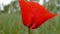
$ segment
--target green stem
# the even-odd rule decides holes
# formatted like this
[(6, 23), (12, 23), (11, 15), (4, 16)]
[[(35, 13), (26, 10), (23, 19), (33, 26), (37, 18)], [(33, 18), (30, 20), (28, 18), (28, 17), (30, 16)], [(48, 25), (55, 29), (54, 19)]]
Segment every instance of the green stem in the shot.
[(28, 33), (30, 34), (30, 30), (29, 28)]

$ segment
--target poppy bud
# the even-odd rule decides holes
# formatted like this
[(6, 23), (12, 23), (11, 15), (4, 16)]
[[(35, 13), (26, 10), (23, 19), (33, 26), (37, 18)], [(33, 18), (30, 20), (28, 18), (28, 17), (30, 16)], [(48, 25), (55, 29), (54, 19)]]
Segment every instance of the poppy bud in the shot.
[(19, 5), (21, 8), (22, 18), (23, 24), (31, 30), (37, 28), (43, 24), (44, 23), (46, 23), (44, 22), (51, 18), (55, 16), (56, 16), (56, 14), (52, 14), (42, 6), (40, 4), (33, 2), (25, 2), (24, 0), (22, 1), (18, 0), (19, 4)]

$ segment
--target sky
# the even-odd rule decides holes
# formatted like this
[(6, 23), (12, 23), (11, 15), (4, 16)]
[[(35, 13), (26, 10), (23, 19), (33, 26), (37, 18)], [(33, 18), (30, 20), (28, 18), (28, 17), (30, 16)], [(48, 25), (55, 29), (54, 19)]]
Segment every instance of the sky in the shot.
[(15, 0), (0, 0), (0, 6), (3, 2), (4, 5), (8, 5), (10, 3), (12, 3), (10, 2)]

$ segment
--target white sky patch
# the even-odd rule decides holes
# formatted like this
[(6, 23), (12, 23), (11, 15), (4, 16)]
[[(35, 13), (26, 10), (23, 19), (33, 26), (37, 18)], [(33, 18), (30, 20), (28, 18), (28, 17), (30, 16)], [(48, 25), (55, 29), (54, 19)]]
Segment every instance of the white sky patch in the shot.
[(39, 3), (39, 4), (43, 5), (43, 0), (40, 0)]
[(46, 0), (47, 3), (49, 0)]
[(0, 0), (0, 6), (3, 2), (4, 5), (6, 5), (10, 4), (12, 0)]
[[(39, 3), (39, 4), (43, 5), (44, 1), (43, 3), (44, 0), (40, 0)], [(49, 0), (46, 0), (47, 3)]]

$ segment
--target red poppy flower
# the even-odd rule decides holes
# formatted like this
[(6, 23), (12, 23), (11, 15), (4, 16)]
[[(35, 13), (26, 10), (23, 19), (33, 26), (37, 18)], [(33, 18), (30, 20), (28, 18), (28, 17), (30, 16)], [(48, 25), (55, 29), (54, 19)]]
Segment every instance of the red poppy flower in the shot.
[(20, 0), (18, 1), (19, 3), (20, 8), (21, 7), (22, 19), (24, 25), (30, 29), (34, 29), (37, 28), (43, 24), (44, 22), (53, 17), (57, 15), (56, 14), (52, 14), (42, 6), (40, 4), (33, 2), (25, 2), (24, 0)]

